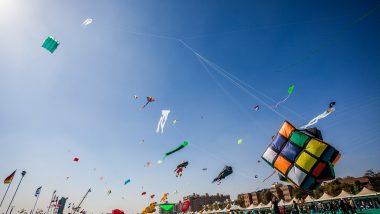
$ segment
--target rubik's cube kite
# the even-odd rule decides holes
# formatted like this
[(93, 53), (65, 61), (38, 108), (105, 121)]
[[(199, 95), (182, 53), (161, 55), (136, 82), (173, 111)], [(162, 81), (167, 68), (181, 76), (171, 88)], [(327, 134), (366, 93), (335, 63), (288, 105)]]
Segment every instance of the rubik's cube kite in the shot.
[(320, 132), (316, 128), (304, 130), (298, 130), (286, 120), (272, 141), (272, 142), (262, 156), (263, 159), (280, 173), (280, 175), (301, 189), (308, 190), (314, 189), (320, 186), (321, 182), (335, 178), (334, 168), (333, 167), (340, 158), (340, 153), (335, 148), (323, 141)]

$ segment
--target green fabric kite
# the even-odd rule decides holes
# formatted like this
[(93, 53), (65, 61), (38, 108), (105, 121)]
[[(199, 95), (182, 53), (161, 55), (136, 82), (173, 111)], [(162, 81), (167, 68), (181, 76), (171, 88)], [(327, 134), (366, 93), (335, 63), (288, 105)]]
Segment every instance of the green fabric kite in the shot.
[(46, 49), (51, 53), (52, 53), (56, 50), (60, 43), (59, 42), (59, 41), (50, 36), (48, 37), (47, 37), (42, 45), (42, 47)]
[(189, 142), (185, 141), (183, 143), (176, 148), (166, 153), (165, 154), (162, 160), (165, 160), (166, 157), (186, 147), (187, 145), (188, 147), (188, 143)]
[(160, 204), (160, 206), (159, 204), (160, 208), (164, 209), (165, 211), (169, 211), (173, 210), (174, 206), (174, 204)]

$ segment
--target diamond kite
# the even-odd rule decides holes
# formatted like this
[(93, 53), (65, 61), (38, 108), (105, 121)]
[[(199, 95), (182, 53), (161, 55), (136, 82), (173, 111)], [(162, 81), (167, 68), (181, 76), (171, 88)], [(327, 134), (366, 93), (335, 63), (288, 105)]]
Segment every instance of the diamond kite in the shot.
[(263, 161), (264, 160), (281, 174), (284, 178), (303, 190), (311, 190), (320, 186), (321, 182), (334, 179), (335, 178), (334, 167), (337, 162), (340, 158), (340, 153), (335, 148), (323, 141), (321, 133), (318, 129), (314, 128), (303, 130), (296, 129), (292, 124), (287, 121), (285, 121), (272, 142), (262, 156)]
[(50, 36), (48, 37), (47, 37), (42, 45), (42, 47), (46, 49), (51, 53), (52, 53), (56, 50), (60, 43), (59, 41)]
[(293, 85), (289, 87), (288, 90), (288, 95), (282, 100), (278, 102), (275, 106), (276, 109), (281, 103), (283, 103), (289, 98), (293, 91), (295, 86)]
[(217, 184), (220, 184), (222, 179), (226, 179), (225, 178), (233, 173), (233, 170), (231, 166), (225, 166), (221, 172), (219, 174), (212, 182), (212, 183), (217, 182), (219, 183)]

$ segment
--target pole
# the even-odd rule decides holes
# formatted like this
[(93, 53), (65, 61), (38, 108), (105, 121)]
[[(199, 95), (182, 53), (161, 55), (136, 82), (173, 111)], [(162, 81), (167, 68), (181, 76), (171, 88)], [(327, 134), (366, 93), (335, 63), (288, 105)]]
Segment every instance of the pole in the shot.
[[(90, 191), (91, 193), (91, 187), (86, 193), (83, 198), (80, 202), (78, 206), (79, 209), (81, 205), (84, 200), (87, 196)], [(73, 214), (75, 214), (77, 210), (78, 209), (74, 209), (74, 210)]]
[(48, 207), (47, 214), (49, 214), (50, 209), (51, 205), (52, 202), (55, 196), (56, 191), (55, 189), (52, 195), (52, 197), (49, 203)]
[[(18, 185), (14, 194), (8, 207), (5, 213), (6, 214), (8, 213), (9, 208), (10, 208), (15, 196), (22, 181), (26, 173), (26, 171), (22, 171), (21, 176), (22, 174), (22, 176)], [(13, 211), (13, 208), (12, 209)]]
[[(0, 203), (0, 208), (3, 202), (10, 187), (12, 182), (10, 183), (9, 184), (3, 197)], [(13, 182), (13, 179), (12, 180)]]
[(39, 198), (39, 194), (40, 195), (39, 193), (36, 199), (36, 202), (35, 203), (32, 211), (31, 214), (33, 214), (37, 203)]

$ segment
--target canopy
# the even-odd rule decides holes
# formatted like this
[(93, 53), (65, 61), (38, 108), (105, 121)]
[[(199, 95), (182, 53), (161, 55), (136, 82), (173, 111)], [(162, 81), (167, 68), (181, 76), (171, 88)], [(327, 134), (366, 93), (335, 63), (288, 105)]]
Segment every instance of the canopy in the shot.
[(342, 190), (340, 194), (337, 196), (333, 198), (339, 199), (343, 198), (352, 197), (353, 195), (343, 190)]
[(315, 199), (309, 195), (305, 198), (305, 203), (311, 202), (315, 201)]
[(367, 189), (369, 188), (364, 187), (359, 193), (354, 196), (355, 197), (370, 196), (377, 195), (378, 193), (374, 191)]
[(334, 198), (326, 193), (324, 193), (321, 197), (316, 200), (317, 201), (321, 201), (333, 199)]

